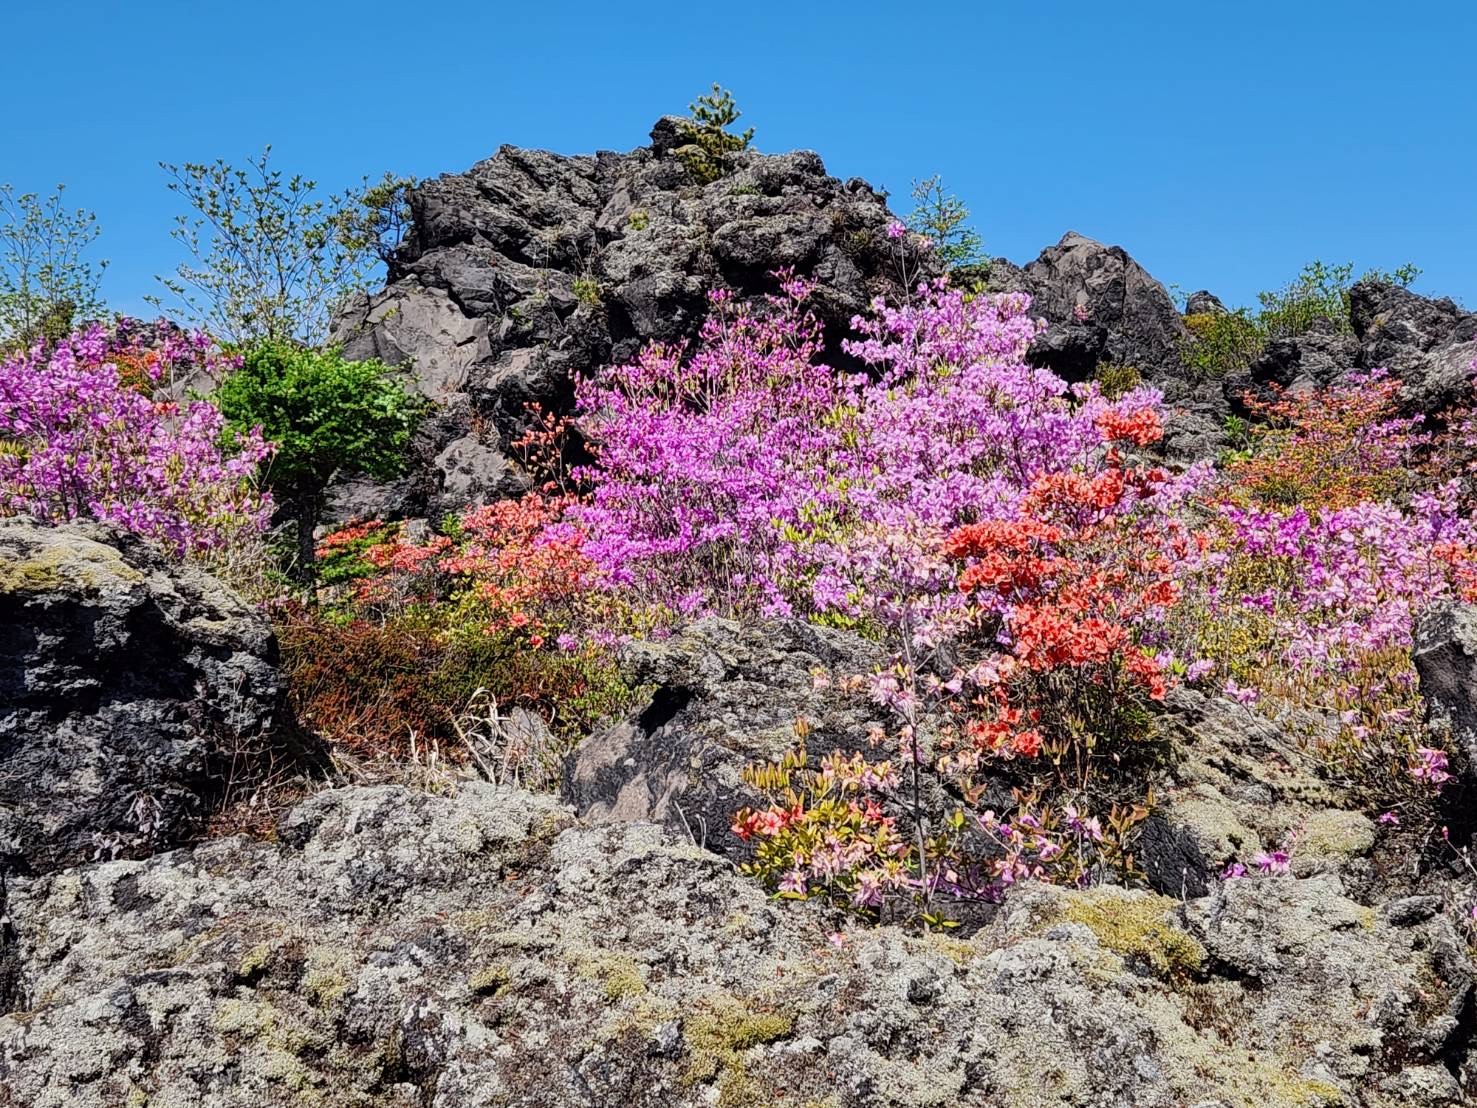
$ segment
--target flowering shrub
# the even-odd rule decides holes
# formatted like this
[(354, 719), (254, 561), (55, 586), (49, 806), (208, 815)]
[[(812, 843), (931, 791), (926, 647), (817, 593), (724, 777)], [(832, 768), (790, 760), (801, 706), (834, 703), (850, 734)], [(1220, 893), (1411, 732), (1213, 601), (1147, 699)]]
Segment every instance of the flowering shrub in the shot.
[(256, 488), (257, 465), (272, 452), (257, 428), (244, 432), (229, 452), (221, 446), (225, 420), (210, 403), (154, 400), (149, 393), (167, 372), (219, 374), (231, 365), (205, 336), (165, 331), (157, 349), (144, 348), (124, 325), (112, 337), (97, 325), (46, 348), (42, 343), (0, 362), (0, 514), (26, 513), (49, 523), (88, 517), (110, 522), (154, 540), (177, 555), (219, 550), (261, 533), (268, 521), (272, 503)]
[(899, 835), (896, 818), (886, 815), (875, 794), (898, 785), (898, 774), (888, 762), (869, 763), (858, 754), (848, 758), (836, 752), (821, 761), (818, 769), (809, 770), (803, 744), (777, 762), (744, 769), (744, 780), (774, 797), (775, 802), (763, 810), (745, 808), (736, 815), (732, 829), (743, 841), (755, 841), (754, 858), (741, 869), (776, 889), (781, 896), (802, 899), (820, 897), (851, 908), (881, 909), (888, 894), (911, 887), (912, 847)]
[(473, 699), (501, 710), (522, 707), (540, 712), (553, 726), (563, 749), (625, 703), (630, 694), (618, 676), (609, 648), (624, 628), (640, 629), (642, 617), (597, 588), (595, 565), (582, 551), (584, 532), (564, 519), (573, 501), (569, 496), (540, 492), (467, 510), (438, 534), (411, 535), (403, 525), (358, 523), (322, 538), (317, 546), (326, 581), (334, 582), (324, 614), (300, 613), (283, 636), (284, 651), (292, 661), (299, 712), (331, 740), (363, 754), (392, 759), (405, 756), (412, 734), (442, 743), (448, 757), (466, 757), (470, 751), (456, 744), (458, 722)]
[(1430, 445), (1432, 436), (1420, 430), (1422, 417), (1401, 416), (1398, 411), (1399, 381), (1380, 372), (1354, 376), (1327, 388), (1292, 394), (1276, 393), (1270, 401), (1246, 397), (1246, 404), (1265, 421), (1254, 429), (1252, 449), (1228, 467), (1229, 480), (1263, 504), (1307, 504), (1322, 509), (1346, 508), (1357, 503), (1395, 498), (1411, 489), (1422, 449)]
[(1184, 651), (1212, 663), (1226, 694), (1297, 726), (1329, 759), (1383, 805), (1427, 803), (1446, 775), (1445, 755), (1430, 744), (1411, 656), (1414, 622), (1425, 607), (1470, 594), (1477, 541), (1464, 488), (1450, 459), (1461, 453), (1462, 419), (1454, 418), (1447, 432), (1436, 435), (1397, 413), (1398, 382), (1376, 372), (1305, 394), (1274, 399), (1261, 408), (1275, 422), (1256, 432), (1250, 454), (1232, 462), (1212, 499), (1210, 523), (1201, 533), (1198, 551), (1180, 570), (1186, 597), (1174, 619)]
[(1112, 876), (1124, 879), (1138, 876), (1128, 844), (1134, 827), (1148, 815), (1145, 807), (1113, 808), (1106, 823), (1070, 803), (1052, 806), (1035, 793), (1014, 790), (1012, 811), (1003, 819), (991, 809), (970, 817), (959, 807), (940, 820), (936, 834), (914, 840), (892, 813), (902, 778), (890, 762), (868, 762), (860, 753), (845, 756), (835, 751), (810, 770), (803, 744), (805, 723), (796, 724), (803, 743), (776, 762), (746, 767), (743, 779), (772, 798), (767, 808), (744, 808), (734, 817), (733, 832), (754, 846), (753, 860), (740, 867), (786, 899), (824, 899), (840, 907), (875, 915), (906, 915), (917, 911), (929, 925), (950, 926), (952, 922), (933, 903), (938, 896), (996, 902), (1012, 884), (1030, 879), (1085, 887)]
[(718, 291), (697, 352), (654, 346), (633, 363), (580, 380), (576, 399), (596, 462), (577, 473), (590, 487), (589, 501), (572, 514), (589, 535), (585, 549), (610, 582), (680, 614), (808, 615), (880, 629), (898, 624), (901, 606), (926, 596), (957, 609), (952, 569), (938, 548), (947, 531), (982, 516), (1009, 515), (1038, 475), (1082, 466), (1106, 439), (1097, 419), (1106, 412), (1131, 413), (1158, 399), (1150, 389), (1131, 390), (1110, 404), (1090, 385), (1072, 390), (1054, 374), (1024, 365), (1024, 351), (1039, 330), (1024, 296), (971, 297), (941, 285), (921, 290), (919, 303), (854, 321), (861, 336), (847, 351), (874, 370), (872, 375), (844, 373), (820, 362), (820, 328), (802, 306), (809, 284), (782, 274), (783, 295), (773, 296), (767, 315), (731, 310), (726, 294)]
[[(1099, 747), (1121, 759), (1128, 745), (1151, 737), (1146, 702), (1164, 699), (1171, 679), (1168, 660), (1155, 652), (1167, 614), (1179, 597), (1172, 555), (1183, 555), (1192, 543), (1171, 518), (1161, 518), (1163, 489), (1170, 479), (1164, 471), (1126, 469), (1112, 450), (1098, 474), (1050, 474), (1035, 481), (1023, 505), (1027, 519), (968, 525), (954, 532), (944, 544), (948, 556), (969, 562), (959, 577), (959, 588), (974, 599), (976, 630), (960, 642), (967, 685), (975, 691), (965, 733), (969, 742), (955, 747), (942, 762), (947, 771), (971, 776), (986, 759), (1047, 756), (1063, 784), (1085, 790)], [(1101, 421), (1115, 439), (1147, 442), (1158, 433), (1152, 408), (1126, 418), (1110, 412)]]

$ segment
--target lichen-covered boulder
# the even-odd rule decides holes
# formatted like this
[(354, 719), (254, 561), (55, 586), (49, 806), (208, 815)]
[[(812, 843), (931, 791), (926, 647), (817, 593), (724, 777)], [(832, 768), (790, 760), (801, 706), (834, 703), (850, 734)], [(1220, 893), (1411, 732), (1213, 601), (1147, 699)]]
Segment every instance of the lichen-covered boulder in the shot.
[[(1363, 892), (1374, 877), (1369, 857), (1375, 846), (1375, 826), (1348, 791), (1329, 779), (1313, 752), (1284, 729), (1257, 712), (1228, 699), (1183, 688), (1172, 691), (1158, 720), (1159, 732), (1170, 748), (1165, 767), (1155, 782), (1155, 803), (1137, 849), (1151, 886), (1168, 896), (1207, 896), (1229, 863), (1249, 866), (1260, 852), (1288, 849), (1291, 868), (1297, 875), (1338, 874), (1351, 888)], [(1323, 722), (1309, 717), (1310, 728)]]
[(50, 527), (22, 518), (0, 519), (0, 859), (10, 871), (39, 872), (101, 855), (152, 851), (185, 841), (230, 785), (249, 782), (256, 766), (283, 752), (277, 749), (280, 699), (275, 642), (267, 619), (209, 574), (167, 561), (138, 538), (87, 524)]
[(450, 797), (388, 786), (331, 790), (308, 800), (284, 821), (275, 844), (230, 838), (140, 861), (117, 861), (11, 882), (6, 966), (20, 983), (0, 1021), (0, 1102), (47, 1108), (159, 1104), (233, 1108), (309, 1104), (325, 1108), (682, 1108), (833, 1105), (839, 1108), (1317, 1105), (1430, 1108), (1461, 1103), (1472, 967), (1446, 916), (1414, 904), (1385, 914), (1349, 900), (1335, 876), (1235, 881), (1190, 902), (1142, 892), (1021, 887), (991, 926), (967, 938), (837, 923), (816, 905), (775, 902), (722, 859), (649, 823), (582, 827), (553, 799), (472, 782)]

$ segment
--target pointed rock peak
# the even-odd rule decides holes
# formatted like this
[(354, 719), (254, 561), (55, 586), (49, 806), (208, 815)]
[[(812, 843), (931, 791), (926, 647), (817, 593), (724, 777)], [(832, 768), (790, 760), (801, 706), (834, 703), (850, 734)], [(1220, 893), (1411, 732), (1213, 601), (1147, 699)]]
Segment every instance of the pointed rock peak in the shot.
[(1057, 244), (1058, 248), (1065, 248), (1079, 246), (1087, 246), (1103, 248), (1107, 248), (1106, 245), (1097, 240), (1069, 230)]

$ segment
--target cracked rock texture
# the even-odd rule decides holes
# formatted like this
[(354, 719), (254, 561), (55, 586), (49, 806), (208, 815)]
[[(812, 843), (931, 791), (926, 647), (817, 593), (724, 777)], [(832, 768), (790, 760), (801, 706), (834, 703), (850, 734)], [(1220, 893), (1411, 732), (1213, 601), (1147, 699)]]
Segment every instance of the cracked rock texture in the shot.
[(838, 948), (825, 937), (835, 924), (812, 906), (775, 904), (721, 858), (646, 822), (584, 827), (551, 798), (471, 783), (450, 797), (388, 786), (326, 790), (287, 815), (274, 844), (229, 838), (139, 861), (109, 862), (11, 882), (6, 962), (17, 984), (0, 1024), (0, 1102), (38, 1108), (308, 1105), (482, 1106), (915, 1106), (1445, 1105), (1461, 1101), (1454, 1063), (1465, 1042), (1472, 967), (1445, 917), (1414, 903), (1386, 915), (1351, 901), (1335, 875), (1236, 881), (1186, 903), (1148, 893), (1022, 888), (991, 925), (969, 937), (911, 935), (890, 927), (848, 930)]

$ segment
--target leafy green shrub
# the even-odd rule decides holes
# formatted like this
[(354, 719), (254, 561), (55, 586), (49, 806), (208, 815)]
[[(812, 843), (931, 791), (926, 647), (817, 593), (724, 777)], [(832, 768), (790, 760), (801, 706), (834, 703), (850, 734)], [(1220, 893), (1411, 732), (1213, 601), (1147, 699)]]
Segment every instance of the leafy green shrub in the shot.
[(337, 473), (357, 473), (384, 480), (404, 472), (406, 447), (425, 402), (408, 392), (387, 367), (377, 361), (347, 362), (339, 349), (308, 350), (286, 341), (267, 340), (247, 349), (241, 368), (222, 383), (213, 399), (227, 421), (227, 434), (240, 437), (259, 427), (267, 440), (278, 445), (275, 454), (264, 470), (264, 483), (278, 495), (297, 522), (297, 570), (304, 579), (313, 580), (315, 563), (313, 537), (327, 484)]
[(601, 302), (601, 288), (598, 282), (592, 278), (586, 277), (574, 279), (573, 286), (573, 291), (578, 301), (586, 306), (597, 307)]
[[(1207, 377), (1218, 377), (1247, 368), (1270, 340), (1297, 337), (1325, 324), (1347, 334), (1352, 328), (1348, 296), (1354, 282), (1353, 264), (1330, 266), (1318, 260), (1305, 265), (1297, 278), (1280, 289), (1258, 293), (1259, 310), (1239, 308), (1234, 311), (1190, 314), (1183, 319), (1190, 333), (1180, 352), (1186, 365)], [(1408, 263), (1391, 272), (1371, 270), (1362, 277), (1405, 287), (1417, 279), (1421, 270)]]
[(1142, 374), (1136, 367), (1113, 363), (1103, 363), (1096, 368), (1094, 377), (1104, 397), (1114, 402), (1143, 384)]
[(682, 136), (686, 141), (674, 152), (697, 183), (707, 184), (718, 179), (729, 171), (732, 154), (748, 148), (754, 135), (752, 126), (740, 134), (732, 134), (727, 129), (742, 116), (729, 91), (714, 83), (711, 94), (701, 96), (688, 107), (692, 117), (683, 123)]
[(645, 209), (635, 209), (628, 214), (627, 221), (629, 229), (637, 232), (645, 230), (649, 226), (650, 220), (650, 215)]
[(1266, 337), (1257, 319), (1244, 307), (1233, 311), (1190, 314), (1183, 319), (1190, 335), (1181, 347), (1181, 355), (1188, 367), (1205, 377), (1216, 378), (1245, 369), (1264, 347)]

